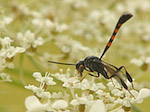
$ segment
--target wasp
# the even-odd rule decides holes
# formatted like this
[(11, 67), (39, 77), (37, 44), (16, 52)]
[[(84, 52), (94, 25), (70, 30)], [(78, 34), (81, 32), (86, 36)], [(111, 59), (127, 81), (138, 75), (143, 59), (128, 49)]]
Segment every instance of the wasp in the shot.
[[(132, 84), (132, 88), (134, 88), (133, 85), (133, 80), (131, 76), (126, 69), (125, 66), (123, 66), (117, 67), (107, 62), (102, 60), (103, 57), (106, 52), (110, 47), (112, 43), (115, 38), (118, 31), (123, 24), (133, 16), (131, 13), (124, 13), (119, 19), (113, 32), (112, 35), (109, 40), (105, 48), (100, 57), (92, 56), (88, 56), (83, 60), (78, 61), (76, 64), (66, 63), (57, 62), (53, 61), (49, 61), (47, 62), (58, 64), (68, 65), (72, 65), (76, 66), (76, 69), (81, 76), (82, 76), (82, 74), (84, 70), (88, 71), (88, 74), (94, 77), (99, 77), (100, 75), (100, 74), (106, 79), (110, 79), (114, 78), (118, 80), (116, 81), (119, 81), (124, 88), (134, 97), (130, 91), (129, 90), (127, 84), (126, 84), (124, 79), (121, 74), (123, 72), (120, 70), (124, 69), (125, 71), (125, 75), (128, 81)], [(91, 73), (96, 72), (97, 74), (98, 75), (94, 75)]]

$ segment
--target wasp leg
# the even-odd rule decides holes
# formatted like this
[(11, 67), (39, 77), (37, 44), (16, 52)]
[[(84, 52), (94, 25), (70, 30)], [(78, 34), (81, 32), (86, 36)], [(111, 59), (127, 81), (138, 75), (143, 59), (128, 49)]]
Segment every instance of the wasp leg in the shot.
[(110, 79), (110, 78), (105, 70), (103, 69), (104, 70), (100, 70), (100, 72), (106, 79)]
[(131, 95), (132, 96), (135, 98), (135, 96), (129, 91), (128, 87), (124, 81), (120, 78), (119, 78), (122, 85)]
[(80, 84), (83, 80), (87, 75), (88, 74), (86, 74), (80, 81)]
[(125, 67), (124, 66), (120, 66), (122, 67), (119, 67), (117, 71), (119, 72), (123, 67), (126, 73), (126, 76), (129, 82), (131, 82), (132, 86), (133, 90), (134, 89), (133, 82), (133, 80), (129, 73), (127, 71)]
[(100, 76), (98, 72), (97, 75), (94, 75), (90, 73), (88, 73), (89, 75), (95, 77), (99, 77)]
[[(87, 74), (79, 81), (82, 82), (83, 80), (88, 74)], [(85, 68), (86, 71), (91, 72), (92, 72), (92, 71)], [(81, 74), (81, 76), (82, 76), (82, 75)]]
[(112, 79), (113, 78), (110, 78), (113, 85), (115, 88), (115, 85)]
[(92, 71), (85, 68), (86, 71), (91, 72), (92, 72)]
[[(96, 76), (92, 74), (88, 73), (90, 75), (94, 77), (99, 77), (99, 72), (98, 75)], [(87, 74), (79, 81), (82, 82), (83, 80), (87, 75)], [(86, 69), (85, 68), (86, 71), (91, 72), (90, 70)]]

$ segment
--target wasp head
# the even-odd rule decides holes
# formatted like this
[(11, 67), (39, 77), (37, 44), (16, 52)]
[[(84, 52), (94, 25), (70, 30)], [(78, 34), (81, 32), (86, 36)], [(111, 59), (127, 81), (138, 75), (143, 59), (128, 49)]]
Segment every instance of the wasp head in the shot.
[(85, 68), (84, 63), (84, 61), (79, 61), (78, 63), (77, 61), (76, 68), (76, 69), (78, 72), (78, 74), (79, 72), (82, 77), (82, 74)]

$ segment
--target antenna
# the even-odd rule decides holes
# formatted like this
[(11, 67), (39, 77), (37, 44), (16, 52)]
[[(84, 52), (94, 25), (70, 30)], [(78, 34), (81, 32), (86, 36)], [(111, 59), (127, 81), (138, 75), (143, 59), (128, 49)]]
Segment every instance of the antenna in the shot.
[(52, 61), (48, 61), (48, 62), (57, 64), (66, 65), (75, 65), (77, 64), (65, 63)]

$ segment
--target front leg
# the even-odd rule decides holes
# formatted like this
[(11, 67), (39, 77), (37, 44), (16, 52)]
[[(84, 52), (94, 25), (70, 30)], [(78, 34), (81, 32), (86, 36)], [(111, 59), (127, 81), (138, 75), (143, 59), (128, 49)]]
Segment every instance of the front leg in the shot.
[(94, 75), (90, 73), (88, 73), (89, 75), (95, 77), (99, 77), (99, 75), (100, 77), (99, 72), (97, 72), (97, 75)]
[[(89, 75), (95, 77), (99, 77), (99, 72), (97, 72), (97, 75), (94, 75), (90, 73), (88, 73)], [(93, 72), (90, 68), (89, 70), (85, 68), (85, 70), (89, 72)]]
[[(99, 77), (99, 73), (98, 72), (98, 76), (96, 76), (92, 74), (88, 73), (90, 75), (95, 77)], [(83, 80), (87, 75), (88, 74), (86, 74), (80, 81), (80, 84)], [(85, 70), (89, 72), (93, 72), (90, 68), (89, 71), (86, 67)]]
[[(98, 75), (96, 76), (92, 74), (88, 73), (90, 75), (94, 77), (99, 77), (99, 72), (98, 74), (97, 72)], [(86, 74), (80, 81), (80, 84), (83, 80), (87, 75), (88, 74)]]

